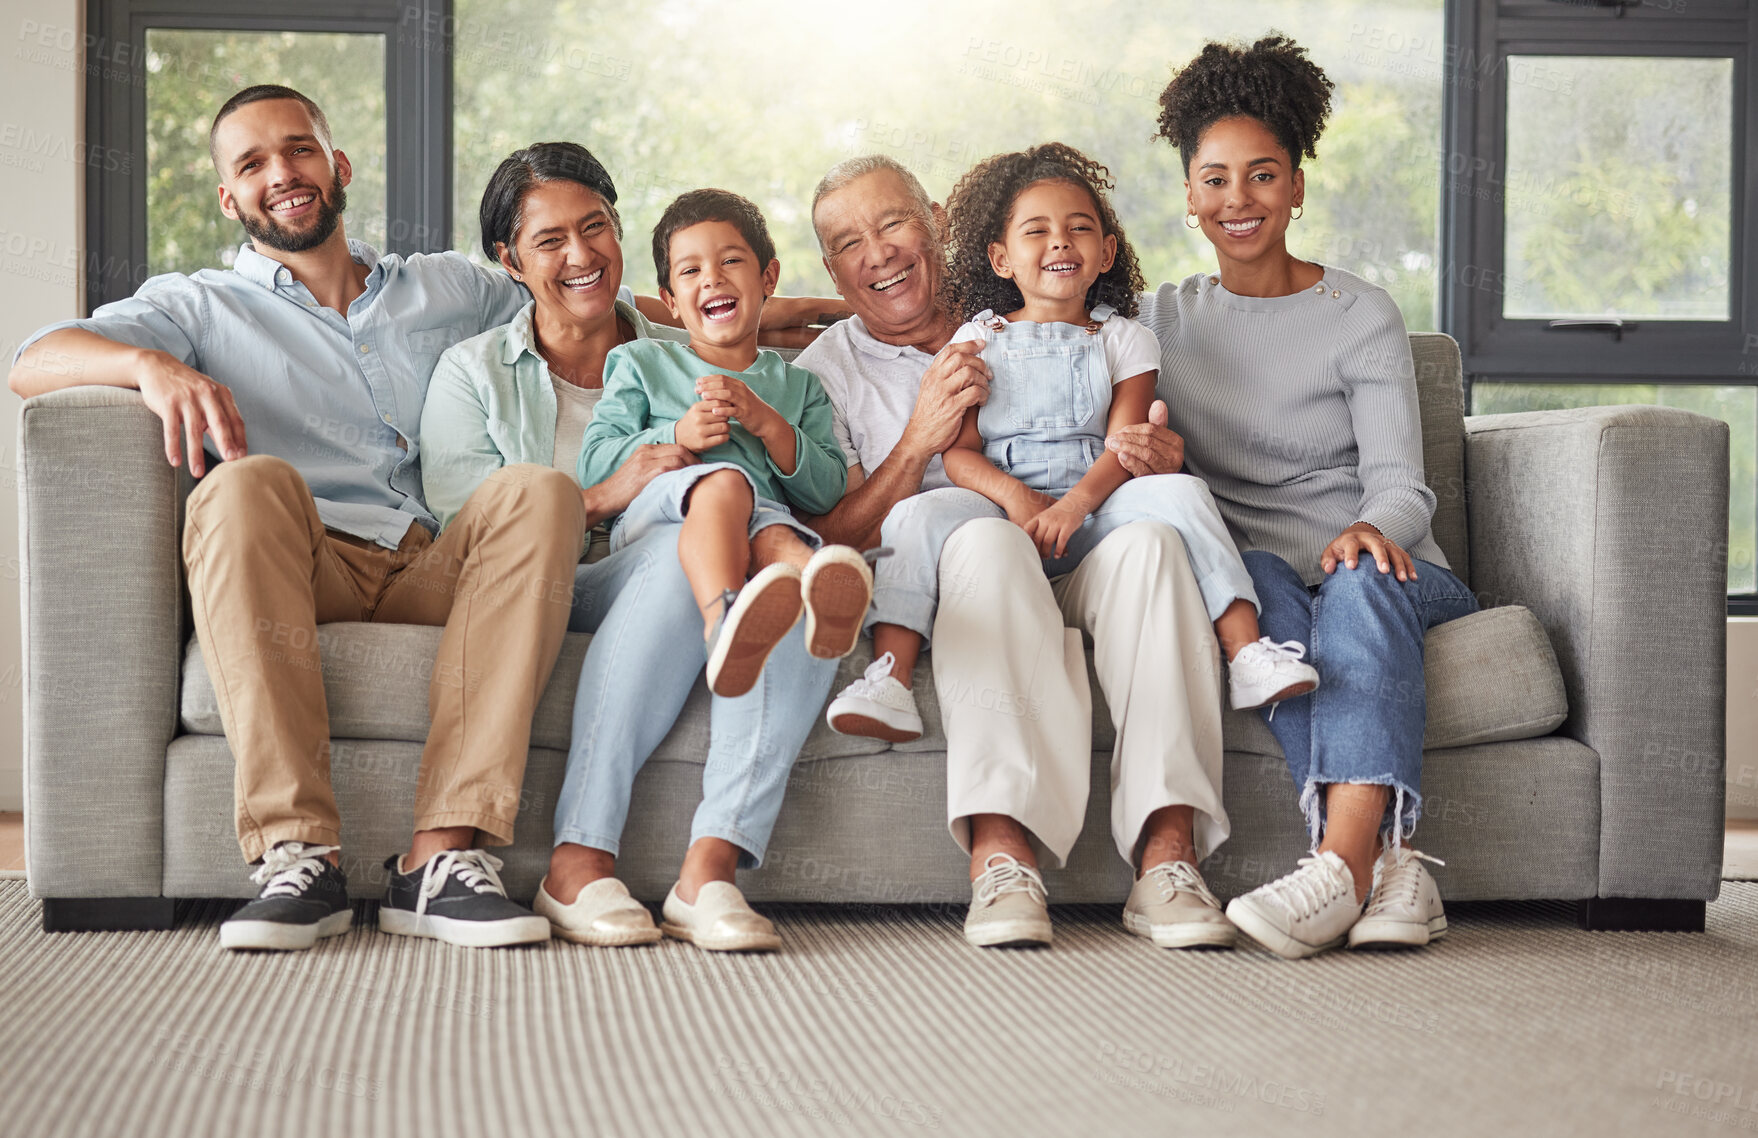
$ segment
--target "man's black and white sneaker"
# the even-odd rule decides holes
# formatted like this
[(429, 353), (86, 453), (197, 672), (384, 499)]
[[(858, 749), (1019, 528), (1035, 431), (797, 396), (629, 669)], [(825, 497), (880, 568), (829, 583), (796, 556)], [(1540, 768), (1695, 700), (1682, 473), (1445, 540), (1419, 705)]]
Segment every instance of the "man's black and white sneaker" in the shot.
[(221, 946), (228, 949), (294, 950), (310, 948), (320, 939), (348, 932), (353, 916), (343, 870), (329, 862), (326, 855), (338, 851), (336, 846), (283, 842), (270, 849), (250, 880), (263, 886), (259, 896), (220, 925)]
[(479, 849), (449, 850), (433, 856), (423, 866), (406, 873), (399, 868), (400, 856), (391, 856), (385, 864), (390, 873), (386, 896), (378, 914), (379, 929), (397, 935), (425, 937), (467, 947), (493, 947), (545, 941), (550, 937), (550, 920), (508, 899), (498, 875), (503, 861)]

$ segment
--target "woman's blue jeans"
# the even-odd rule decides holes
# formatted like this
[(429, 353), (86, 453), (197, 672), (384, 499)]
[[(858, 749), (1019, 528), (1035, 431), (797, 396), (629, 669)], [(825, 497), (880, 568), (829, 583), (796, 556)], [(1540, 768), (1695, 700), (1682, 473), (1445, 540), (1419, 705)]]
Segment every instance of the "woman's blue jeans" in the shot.
[(1261, 603), (1260, 629), (1271, 640), (1303, 642), (1322, 682), (1317, 691), (1264, 710), (1269, 727), (1282, 746), (1315, 848), (1324, 829), (1324, 800), (1320, 785), (1335, 783), (1386, 785), (1395, 789), (1382, 829), (1396, 842), (1409, 836), (1420, 813), (1422, 746), (1426, 723), (1424, 636), (1428, 628), (1479, 610), (1475, 595), (1447, 569), (1415, 558), (1416, 579), (1400, 583), (1394, 573), (1380, 573), (1372, 554), (1363, 553), (1353, 571), (1342, 564), (1317, 587), (1309, 588), (1287, 561), (1264, 551), (1242, 554)]
[[(567, 769), (554, 821), (554, 843), (569, 842), (618, 854), (635, 775), (672, 726), (706, 664), (702, 618), (677, 557), (678, 524), (657, 525), (601, 561), (578, 568), (569, 631), (593, 633), (577, 688)], [(741, 698), (712, 697), (710, 747), (703, 775), (703, 798), (694, 815), (691, 840), (716, 836), (741, 848), (741, 866), (760, 865), (782, 802), (788, 774), (827, 697), (838, 661), (812, 658), (805, 649), (803, 620), (771, 654), (757, 685)]]

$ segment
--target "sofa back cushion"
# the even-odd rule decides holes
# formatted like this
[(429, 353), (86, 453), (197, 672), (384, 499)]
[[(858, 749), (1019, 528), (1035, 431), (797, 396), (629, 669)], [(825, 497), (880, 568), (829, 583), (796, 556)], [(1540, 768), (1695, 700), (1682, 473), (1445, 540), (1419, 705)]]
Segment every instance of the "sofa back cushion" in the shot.
[(1461, 358), (1457, 344), (1451, 337), (1438, 333), (1412, 333), (1410, 339), (1419, 401), (1426, 482), (1438, 499), (1431, 527), (1435, 540), (1445, 554), (1455, 575), (1469, 585), (1462, 381)]

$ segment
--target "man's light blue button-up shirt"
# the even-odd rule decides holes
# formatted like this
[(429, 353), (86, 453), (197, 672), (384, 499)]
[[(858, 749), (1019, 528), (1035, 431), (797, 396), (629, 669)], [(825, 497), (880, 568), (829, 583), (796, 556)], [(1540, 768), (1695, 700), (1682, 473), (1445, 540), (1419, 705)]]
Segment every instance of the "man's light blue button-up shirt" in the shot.
[(369, 268), (364, 293), (351, 304), (346, 317), (321, 305), (284, 265), (244, 244), (232, 269), (152, 277), (130, 298), (101, 306), (88, 318), (44, 327), (24, 345), (60, 328), (80, 328), (135, 347), (163, 350), (230, 389), (245, 425), (249, 453), (274, 455), (292, 463), (309, 486), (326, 527), (396, 549), (413, 520), (437, 530), (437, 522), (423, 501), (420, 465), (420, 425), (426, 388), (437, 360), (449, 346), (510, 320), (529, 296), (503, 272), (483, 270), (457, 252), (381, 256), (365, 243), (350, 240), (353, 260)]

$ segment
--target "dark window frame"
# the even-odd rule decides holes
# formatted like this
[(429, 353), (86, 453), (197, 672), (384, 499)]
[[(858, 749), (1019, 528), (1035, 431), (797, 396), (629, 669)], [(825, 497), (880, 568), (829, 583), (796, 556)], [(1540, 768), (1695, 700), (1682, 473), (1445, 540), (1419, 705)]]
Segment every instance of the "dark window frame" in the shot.
[[(1758, 124), (1758, 4), (1742, 0), (1521, 0), (1447, 0), (1447, 50), (1442, 127), (1448, 165), (1441, 172), (1441, 277), (1438, 288), (1440, 328), (1460, 342), (1469, 408), (1472, 382), (1758, 386), (1758, 258), (1749, 252), (1758, 228), (1758, 147), (1748, 143)], [(1506, 281), (1504, 230), (1497, 172), (1506, 169), (1506, 74), (1509, 55), (1654, 56), (1733, 59), (1729, 312), (1727, 321), (1641, 321), (1624, 333), (1551, 330), (1548, 320), (1502, 317), (1502, 290), (1484, 283)], [(1730, 594), (1729, 615), (1758, 615), (1758, 594)]]
[[(307, 0), (295, 14), (236, 4), (235, 0), (87, 0), (86, 136), (89, 143), (144, 157), (146, 150), (146, 36), (148, 29), (375, 34), (385, 36), (387, 223), (386, 251), (406, 254), (448, 249), (451, 235), (452, 139), (451, 0)], [(112, 171), (96, 163), (87, 166), (85, 311), (132, 294), (147, 274), (146, 168), (143, 160)]]

